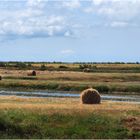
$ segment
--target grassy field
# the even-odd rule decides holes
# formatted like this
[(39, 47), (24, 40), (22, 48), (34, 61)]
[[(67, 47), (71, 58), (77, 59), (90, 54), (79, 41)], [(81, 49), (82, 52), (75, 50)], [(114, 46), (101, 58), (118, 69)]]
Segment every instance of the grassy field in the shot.
[(84, 105), (80, 103), (79, 99), (67, 98), (21, 98), (14, 96), (1, 96), (0, 99), (0, 138), (62, 138), (74, 138), (72, 139), (79, 138), (85, 139), (92, 138), (97, 138), (101, 139), (106, 138), (124, 139), (131, 138), (140, 138), (140, 105), (138, 104), (119, 103), (109, 102), (103, 102), (98, 105)]
[(89, 87), (97, 88), (96, 89), (100, 92), (107, 93), (111, 93), (116, 94), (114, 93), (120, 94), (118, 93), (129, 94), (133, 94), (131, 93), (139, 94), (140, 92), (140, 73), (105, 73), (101, 72), (97, 73), (91, 72), (92, 73), (83, 72), (63, 71), (46, 71), (48, 70), (42, 71), (39, 70), (35, 72), (37, 72), (37, 76), (27, 76), (27, 73), (31, 71), (29, 70), (14, 70), (0, 69), (0, 75), (2, 75), (2, 79), (0, 82), (0, 88), (10, 89), (25, 90), (49, 90), (66, 91), (75, 92), (73, 91), (80, 92)]
[[(80, 103), (80, 99), (76, 98), (26, 98), (14, 96), (4, 96), (0, 95), (0, 138), (15, 138), (13, 139), (23, 138), (27, 139), (28, 138), (58, 138), (65, 139), (63, 138), (74, 139), (79, 138), (83, 139), (85, 138), (106, 139), (110, 138), (121, 139), (140, 139), (140, 104), (105, 101), (98, 105), (84, 105)], [(2, 76), (2, 80), (0, 80), (0, 90), (11, 90), (24, 91), (29, 90), (33, 91), (38, 90), (53, 91), (76, 92), (80, 93), (83, 90), (90, 87), (96, 88), (100, 93), (113, 94), (135, 94), (140, 95), (140, 64), (92, 64), (92, 66), (88, 66), (93, 70), (89, 72), (85, 72), (79, 68), (79, 64), (44, 64), (48, 68), (45, 70), (41, 70), (42, 64), (40, 63), (34, 63), (26, 68), (24, 63), (17, 66), (13, 63), (7, 64), (9, 66), (0, 67), (0, 76)], [(32, 72), (33, 69), (36, 70), (37, 74), (36, 76), (27, 76), (28, 73)]]

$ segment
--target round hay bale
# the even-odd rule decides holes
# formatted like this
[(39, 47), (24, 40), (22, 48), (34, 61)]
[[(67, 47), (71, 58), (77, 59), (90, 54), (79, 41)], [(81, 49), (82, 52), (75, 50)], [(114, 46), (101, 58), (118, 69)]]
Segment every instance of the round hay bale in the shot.
[(36, 76), (36, 71), (32, 71), (32, 76)]
[(101, 101), (101, 97), (98, 91), (94, 89), (90, 88), (85, 90), (81, 93), (81, 100), (83, 104), (99, 104)]
[(84, 72), (90, 72), (92, 71), (88, 68), (84, 68), (83, 71)]
[(36, 71), (32, 71), (32, 72), (26, 74), (29, 76), (36, 76)]

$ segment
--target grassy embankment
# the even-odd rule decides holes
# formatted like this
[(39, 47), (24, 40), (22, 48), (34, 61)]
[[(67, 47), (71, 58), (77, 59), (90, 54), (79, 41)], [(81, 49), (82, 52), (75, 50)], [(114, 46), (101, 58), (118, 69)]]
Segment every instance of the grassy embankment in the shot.
[(9, 97), (1, 96), (0, 99), (0, 138), (74, 138), (97, 138), (101, 139), (106, 138), (124, 139), (131, 138), (140, 138), (140, 114), (139, 112), (140, 108), (139, 104), (118, 103), (108, 102), (104, 102), (99, 105), (83, 105), (79, 103), (79, 99), (57, 98), (26, 98), (22, 98), (10, 96)]
[(91, 87), (95, 88), (101, 92), (106, 93), (114, 92), (113, 93), (117, 92), (117, 94), (123, 92), (126, 94), (130, 92), (134, 92), (138, 94), (140, 93), (140, 73), (90, 73), (80, 72), (60, 71), (61, 72), (55, 71), (37, 71), (37, 76), (35, 77), (31, 76), (27, 76), (28, 70), (12, 70), (0, 69), (0, 74), (1, 74), (3, 78), (0, 82), (0, 88), (12, 89), (21, 90), (49, 90), (70, 91), (74, 91), (79, 92), (86, 88)]

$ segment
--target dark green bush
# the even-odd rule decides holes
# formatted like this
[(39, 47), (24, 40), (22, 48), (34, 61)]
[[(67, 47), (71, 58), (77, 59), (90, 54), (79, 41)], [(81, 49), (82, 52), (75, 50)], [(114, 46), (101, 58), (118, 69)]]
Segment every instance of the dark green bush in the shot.
[(41, 64), (40, 70), (44, 71), (48, 69), (47, 68), (44, 64), (42, 66)]
[(100, 85), (98, 86), (92, 87), (98, 90), (100, 92), (106, 92), (106, 93), (110, 91), (108, 90), (110, 90), (108, 86), (104, 85)]
[(68, 67), (64, 65), (60, 65), (59, 68), (62, 69), (67, 69)]

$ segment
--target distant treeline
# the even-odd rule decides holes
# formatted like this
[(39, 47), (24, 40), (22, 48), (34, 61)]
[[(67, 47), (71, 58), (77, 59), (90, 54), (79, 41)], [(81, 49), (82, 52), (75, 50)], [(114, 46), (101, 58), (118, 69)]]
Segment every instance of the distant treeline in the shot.
[[(128, 63), (122, 62), (88, 62), (76, 62), (72, 63), (64, 62), (0, 62), (0, 68), (7, 69), (31, 70), (40, 70), (45, 71), (43, 70), (56, 71), (75, 71), (92, 72), (116, 72), (130, 72), (135, 73), (135, 72), (139, 73), (140, 71), (140, 67), (139, 62), (131, 63), (133, 62), (126, 62)], [(105, 65), (108, 64), (110, 65)], [(117, 65), (112, 65), (115, 64)]]
[(0, 64), (15, 64), (19, 63), (32, 64), (140, 64), (140, 62), (61, 62), (57, 61), (49, 62), (41, 62), (27, 61), (29, 62), (25, 61), (0, 61)]

